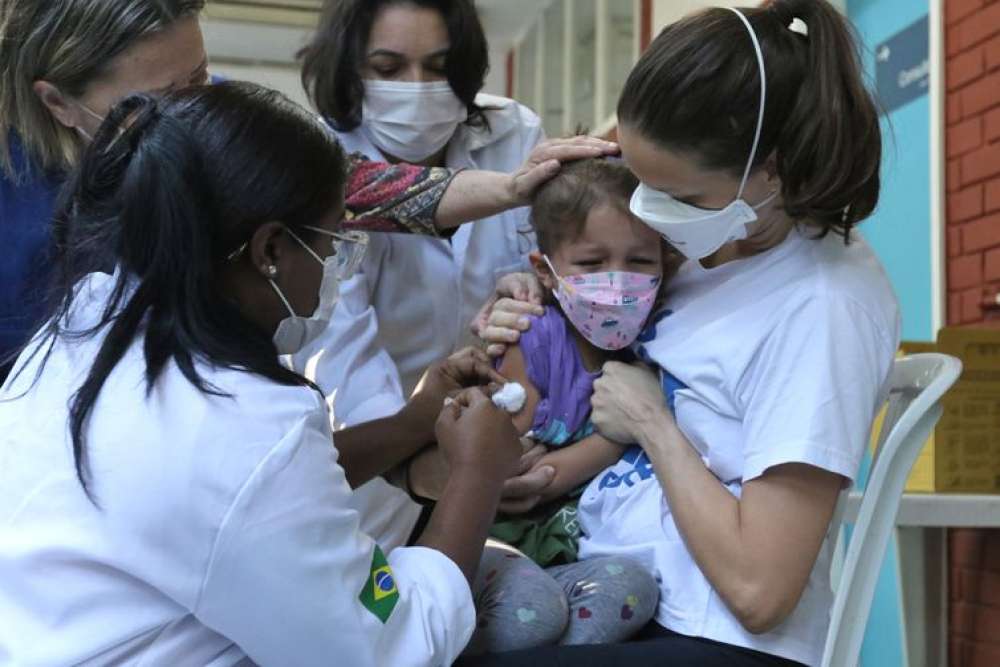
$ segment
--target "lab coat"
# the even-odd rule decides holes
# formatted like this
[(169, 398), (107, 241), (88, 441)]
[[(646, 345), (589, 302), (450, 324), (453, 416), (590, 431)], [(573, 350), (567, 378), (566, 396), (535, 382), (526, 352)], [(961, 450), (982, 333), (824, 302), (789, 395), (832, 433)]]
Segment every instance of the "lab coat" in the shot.
[[(0, 404), (0, 664), (33, 665), (77, 664), (232, 665), (248, 657), (260, 665), (449, 665), (470, 638), (476, 618), (469, 587), (457, 566), (437, 550), (400, 547), (379, 568), (375, 541), (359, 531), (358, 513), (348, 507), (351, 493), (333, 447), (328, 415), (322, 398), (310, 388), (281, 386), (253, 374), (197, 364), (204, 380), (230, 396), (211, 396), (197, 390), (171, 362), (147, 396), (141, 340), (134, 342), (106, 382), (85, 429), (91, 489), (99, 506), (89, 501), (76, 477), (68, 431), (68, 401), (88, 370), (103, 336), (86, 341), (57, 341), (41, 376), (33, 383), (41, 357), (18, 359), (24, 371), (4, 384)], [(111, 288), (111, 277), (96, 273), (85, 281), (73, 326), (95, 322)], [(397, 595), (389, 616), (381, 619), (362, 599), (377, 577), (387, 590), (386, 567), (390, 568)]]
[[(470, 321), (493, 292), (498, 279), (509, 273), (531, 269), (526, 256), (537, 246), (525, 206), (460, 227), (450, 240), (399, 234), (371, 234), (367, 254), (357, 275), (340, 285), (340, 299), (327, 332), (295, 358), (295, 367), (315, 381), (330, 398), (336, 423), (351, 425), (394, 414), (401, 408), (429, 365), (465, 346), (479, 343), (469, 332)], [(481, 94), (476, 102), (487, 109), (491, 132), (461, 124), (447, 147), (446, 167), (512, 172), (521, 166), (543, 135), (538, 116), (511, 99)], [(359, 488), (354, 503), (361, 513), (365, 530), (390, 547), (405, 543), (421, 510), (407, 495), (378, 478)], [(372, 159), (385, 160), (362, 127), (336, 135), (347, 152), (359, 152)]]

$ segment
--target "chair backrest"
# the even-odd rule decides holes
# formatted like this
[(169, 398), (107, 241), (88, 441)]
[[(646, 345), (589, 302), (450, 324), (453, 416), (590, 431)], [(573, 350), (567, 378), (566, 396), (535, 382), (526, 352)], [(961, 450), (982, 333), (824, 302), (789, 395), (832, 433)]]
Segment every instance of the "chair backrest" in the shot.
[(823, 667), (854, 667), (858, 661), (876, 583), (888, 542), (893, 530), (906, 480), (915, 461), (942, 413), (941, 398), (960, 376), (962, 365), (958, 359), (944, 354), (926, 353), (912, 355), (896, 360), (892, 373), (887, 411), (878, 438), (875, 456), (845, 559), (834, 602), (822, 663)]

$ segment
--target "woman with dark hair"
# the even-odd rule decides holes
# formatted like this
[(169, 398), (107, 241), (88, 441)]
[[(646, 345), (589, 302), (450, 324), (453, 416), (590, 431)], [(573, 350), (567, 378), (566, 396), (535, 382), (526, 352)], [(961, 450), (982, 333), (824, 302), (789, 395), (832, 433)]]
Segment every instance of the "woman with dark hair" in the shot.
[[(481, 93), (489, 65), (486, 39), (472, 0), (328, 0), (315, 36), (303, 54), (303, 82), (314, 104), (348, 151), (357, 151), (374, 160), (403, 161), (432, 166), (508, 171), (521, 164), (543, 137), (539, 119), (533, 112), (513, 100)], [(466, 327), (502, 275), (529, 269), (527, 255), (536, 246), (525, 207), (485, 217), (460, 229), (451, 238), (435, 240), (389, 235), (373, 238), (359, 274), (343, 286), (342, 301), (328, 331), (295, 362), (327, 392), (337, 387), (337, 422), (355, 424), (392, 414), (402, 406), (429, 364), (474, 341)], [(377, 480), (359, 494), (371, 498), (369, 515), (400, 542), (407, 538), (421, 510), (407, 496)], [(328, 349), (340, 350), (336, 358), (323, 352)], [(435, 286), (416, 292), (413, 285)]]
[[(0, 240), (9, 255), (0, 267), (0, 381), (6, 374), (10, 362), (39, 323), (51, 264), (50, 221), (57, 192), (112, 104), (131, 93), (142, 92), (158, 95), (208, 80), (207, 60), (197, 16), (205, 0), (6, 0), (0, 4)], [(466, 174), (450, 187), (451, 172), (353, 161), (359, 166), (348, 181), (349, 206), (355, 214), (387, 212), (407, 218), (423, 218), (411, 227), (434, 232), (433, 218), (447, 226), (497, 212), (520, 203), (498, 175)], [(548, 147), (532, 156), (536, 166), (548, 159), (590, 156), (601, 150), (579, 146)], [(446, 187), (453, 191), (439, 211), (438, 204)], [(530, 176), (544, 178), (544, 170), (556, 168), (551, 164)], [(484, 191), (481, 177), (493, 182)]]
[[(421, 389), (396, 416), (337, 432), (335, 449), (325, 402), (312, 383), (279, 363), (278, 349), (293, 352), (326, 324), (337, 287), (356, 255), (346, 229), (343, 191), (348, 168), (338, 143), (312, 116), (278, 94), (249, 84), (228, 83), (187, 89), (164, 97), (132, 96), (113, 109), (85, 153), (55, 218), (57, 292), (49, 321), (19, 358), (0, 395), (0, 617), (0, 656), (12, 664), (235, 664), (247, 657), (259, 664), (429, 665), (450, 663), (467, 642), (476, 621), (469, 586), (504, 483), (522, 452), (510, 419), (475, 388), (444, 400), (465, 386), (501, 380), (482, 353), (468, 350), (430, 368)], [(379, 452), (392, 450), (404, 458), (435, 438), (447, 453), (452, 477), (416, 547), (387, 551), (359, 529), (350, 489), (392, 466)]]
[[(581, 557), (626, 556), (645, 562), (660, 582), (659, 613), (638, 642), (612, 647), (546, 649), (480, 660), (482, 665), (634, 665), (648, 659), (671, 665), (817, 665), (821, 662), (831, 606), (830, 567), (836, 528), (831, 522), (840, 493), (855, 479), (868, 442), (872, 420), (883, 400), (899, 339), (898, 305), (878, 259), (853, 228), (872, 213), (878, 200), (881, 141), (877, 109), (863, 83), (857, 45), (845, 18), (825, 0), (772, 0), (761, 7), (706, 9), (665, 28), (628, 77), (618, 107), (622, 154), (641, 182), (632, 199), (631, 210), (687, 257), (637, 347), (638, 356), (658, 370), (609, 362), (594, 386), (592, 421), (608, 439), (638, 445), (592, 482), (580, 498)], [(494, 325), (503, 325), (512, 315), (494, 313)]]

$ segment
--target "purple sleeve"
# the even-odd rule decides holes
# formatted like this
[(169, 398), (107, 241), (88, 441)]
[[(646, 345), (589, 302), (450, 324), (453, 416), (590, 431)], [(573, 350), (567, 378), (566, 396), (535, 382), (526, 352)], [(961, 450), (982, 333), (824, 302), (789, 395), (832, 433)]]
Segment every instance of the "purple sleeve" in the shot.
[[(530, 328), (521, 334), (519, 344), (524, 360), (529, 380), (539, 392), (543, 402), (548, 398), (550, 382), (550, 366), (552, 349), (560, 342), (553, 339), (553, 333), (557, 336), (559, 327), (552, 325), (560, 324), (561, 316), (557, 310), (550, 306), (546, 306), (544, 315), (530, 317)], [(538, 412), (536, 409), (536, 422)]]

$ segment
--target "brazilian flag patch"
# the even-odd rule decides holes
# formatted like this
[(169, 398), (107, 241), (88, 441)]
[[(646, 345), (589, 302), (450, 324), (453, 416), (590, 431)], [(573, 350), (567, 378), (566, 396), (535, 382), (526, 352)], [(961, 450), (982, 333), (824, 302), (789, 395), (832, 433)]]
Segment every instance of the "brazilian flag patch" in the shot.
[(373, 554), (370, 574), (359, 595), (359, 599), (362, 605), (380, 620), (383, 624), (386, 623), (399, 599), (399, 594), (392, 571), (380, 547), (376, 544)]

